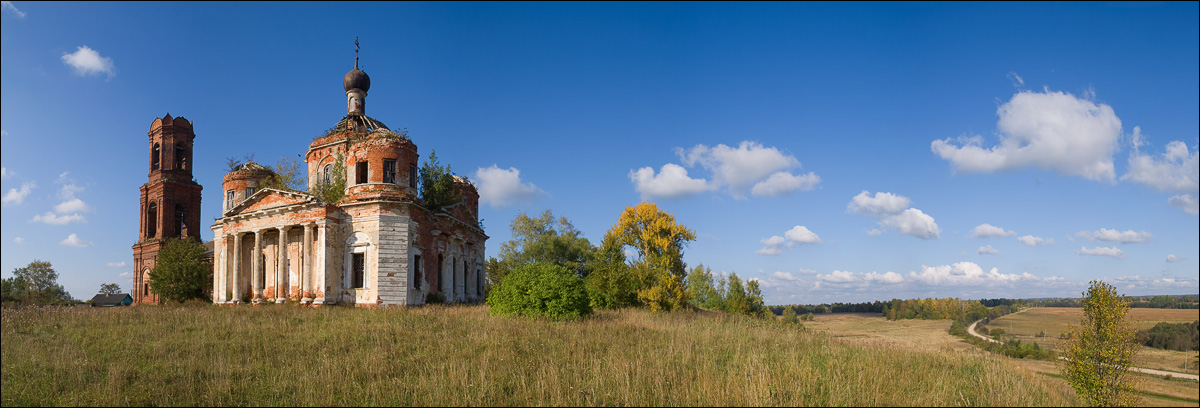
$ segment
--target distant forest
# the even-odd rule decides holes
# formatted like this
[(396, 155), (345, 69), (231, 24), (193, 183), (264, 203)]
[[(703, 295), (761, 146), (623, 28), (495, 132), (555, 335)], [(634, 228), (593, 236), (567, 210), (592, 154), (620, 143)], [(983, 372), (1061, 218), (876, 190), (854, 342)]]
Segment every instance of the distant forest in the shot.
[[(916, 299), (866, 302), (858, 303), (829, 303), (810, 305), (786, 305), (768, 306), (772, 313), (780, 315), (785, 307), (791, 306), (797, 314), (844, 313), (878, 313), (886, 315), (891, 319), (902, 318), (959, 318), (956, 315), (971, 309), (969, 304), (975, 302), (987, 308), (1002, 306), (1022, 308), (1033, 307), (1081, 307), (1081, 298), (1009, 299), (1005, 298), (971, 300), (965, 301), (955, 298), (931, 299)], [(1126, 296), (1131, 303), (1131, 307), (1140, 308), (1200, 309), (1199, 295), (1160, 295), (1156, 296)], [(944, 316), (934, 316), (939, 313)]]

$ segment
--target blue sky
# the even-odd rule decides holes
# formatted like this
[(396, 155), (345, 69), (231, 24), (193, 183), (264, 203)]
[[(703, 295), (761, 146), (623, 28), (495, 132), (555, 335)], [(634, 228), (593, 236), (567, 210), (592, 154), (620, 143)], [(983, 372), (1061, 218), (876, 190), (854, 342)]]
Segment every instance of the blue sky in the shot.
[(407, 129), (424, 159), (430, 151), (480, 187), (489, 256), (495, 256), (514, 215), (553, 209), (597, 243), (625, 206), (652, 200), (699, 234), (685, 251), (686, 263), (761, 281), (768, 304), (868, 301), (918, 297), (1014, 297), (1077, 296), (1091, 279), (1106, 279), (1127, 294), (1198, 293), (1197, 147), (1200, 142), (1200, 28), (1197, 3), (214, 3), (58, 3), (5, 1), (0, 32), (3, 147), (2, 276), (37, 259), (51, 261), (72, 296), (87, 299), (106, 281), (129, 287), (137, 229), (138, 187), (146, 181), (146, 134), (153, 119), (168, 113), (195, 121), (196, 180), (205, 187), (202, 220), (210, 224), (218, 216), (225, 158), (252, 155), (263, 164), (303, 153), (314, 136), (335, 125), (345, 113), (341, 77), (353, 67), (355, 36), (362, 43), (361, 66), (372, 78), (366, 113), (396, 129)]

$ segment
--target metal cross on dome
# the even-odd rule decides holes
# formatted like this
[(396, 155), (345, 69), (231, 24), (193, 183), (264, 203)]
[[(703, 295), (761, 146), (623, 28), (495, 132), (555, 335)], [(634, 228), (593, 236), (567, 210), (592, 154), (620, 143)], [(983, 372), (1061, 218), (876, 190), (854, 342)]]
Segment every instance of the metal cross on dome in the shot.
[(356, 48), (355, 69), (358, 69), (359, 61), (359, 49), (360, 49), (358, 36), (355, 41)]

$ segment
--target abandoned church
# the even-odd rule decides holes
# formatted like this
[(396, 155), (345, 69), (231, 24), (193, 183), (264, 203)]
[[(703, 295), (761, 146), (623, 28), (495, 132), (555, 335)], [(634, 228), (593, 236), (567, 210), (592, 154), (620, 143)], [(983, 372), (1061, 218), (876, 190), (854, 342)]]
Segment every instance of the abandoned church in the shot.
[[(359, 68), (357, 55), (354, 68), (343, 79), (348, 111), (332, 129), (311, 142), (305, 155), (308, 191), (294, 191), (267, 181), (276, 173), (252, 161), (239, 164), (223, 177), (221, 215), (214, 222), (212, 300), (218, 304), (297, 302), (314, 306), (337, 304), (363, 306), (419, 305), (437, 298), (449, 302), (475, 302), (483, 300), (485, 235), (478, 221), (478, 191), (468, 180), (452, 176), (453, 201), (429, 206), (419, 192), (418, 149), (405, 132), (397, 133), (365, 113), (370, 78)], [(154, 121), (151, 127), (151, 182), (142, 188), (142, 231), (134, 251), (137, 264), (135, 303), (157, 303), (147, 285), (157, 236), (198, 236), (200, 186), (191, 180), (190, 153), (194, 134), (189, 120), (167, 116)]]

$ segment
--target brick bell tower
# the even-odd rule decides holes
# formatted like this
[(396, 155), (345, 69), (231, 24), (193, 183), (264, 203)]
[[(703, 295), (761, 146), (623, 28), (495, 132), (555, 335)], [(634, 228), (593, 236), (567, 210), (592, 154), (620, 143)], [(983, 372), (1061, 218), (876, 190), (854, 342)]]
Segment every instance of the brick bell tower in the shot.
[(148, 182), (140, 186), (140, 224), (138, 240), (132, 247), (134, 254), (134, 283), (132, 293), (135, 304), (159, 304), (159, 296), (151, 291), (149, 283), (149, 273), (154, 267), (158, 252), (169, 238), (189, 237), (201, 242), (200, 233), (201, 186), (193, 180), (193, 144), (195, 136), (192, 122), (182, 117), (173, 118), (169, 114), (153, 121), (149, 133), (149, 167)]

